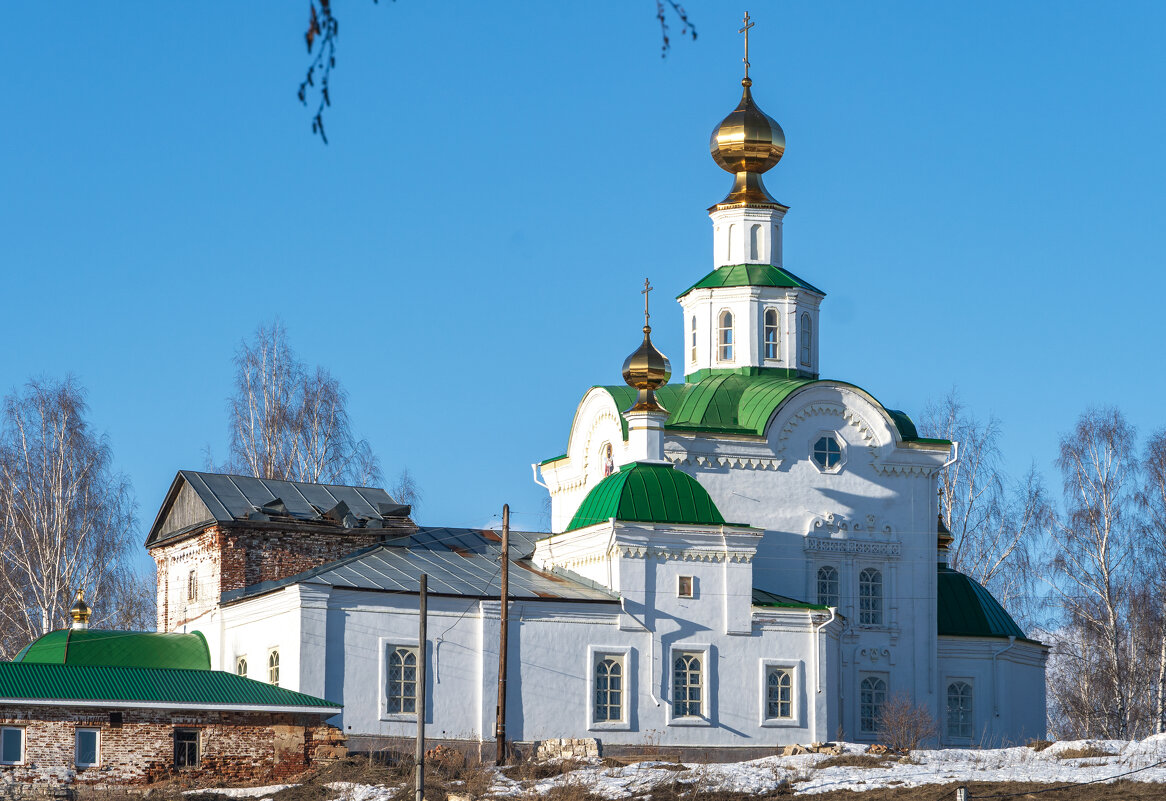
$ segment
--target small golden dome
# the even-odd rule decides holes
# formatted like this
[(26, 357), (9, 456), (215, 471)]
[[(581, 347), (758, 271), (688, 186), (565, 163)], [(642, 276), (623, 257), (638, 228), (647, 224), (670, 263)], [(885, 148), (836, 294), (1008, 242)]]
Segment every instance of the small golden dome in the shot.
[(639, 348), (625, 359), (622, 370), (623, 378), (628, 385), (639, 390), (636, 403), (628, 411), (665, 411), (655, 399), (654, 391), (666, 384), (671, 376), (670, 361), (654, 347), (650, 339), (651, 328), (649, 323), (648, 294), (652, 289), (649, 282), (645, 279), (645, 312), (644, 339)]
[(756, 106), (749, 89), (753, 81), (747, 77), (742, 80), (743, 91), (740, 103), (714, 130), (710, 138), (710, 152), (715, 162), (723, 169), (737, 176), (731, 194), (722, 203), (756, 202), (771, 204), (777, 203), (764, 188), (760, 176), (779, 162), (785, 151), (785, 135), (780, 125)]
[(70, 610), (70, 614), (74, 624), (87, 625), (90, 619), (92, 611), (90, 607), (86, 604), (83, 598), (83, 592), (79, 589), (76, 594), (75, 601)]

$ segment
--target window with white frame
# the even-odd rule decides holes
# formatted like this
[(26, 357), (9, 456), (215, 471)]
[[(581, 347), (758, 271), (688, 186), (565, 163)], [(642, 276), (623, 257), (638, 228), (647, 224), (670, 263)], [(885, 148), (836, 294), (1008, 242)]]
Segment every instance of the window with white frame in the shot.
[(690, 342), (690, 361), (694, 363), (697, 361), (697, 319), (694, 315), (691, 319)]
[(793, 693), (793, 672), (789, 667), (769, 666), (766, 670), (766, 720), (792, 720), (794, 716)]
[(764, 359), (775, 360), (779, 358), (779, 314), (776, 309), (768, 308), (764, 314), (763, 351)]
[(704, 673), (703, 664), (704, 656), (703, 652), (685, 652), (673, 653), (673, 680), (672, 717), (677, 718), (694, 718), (703, 716), (703, 687)]
[(887, 685), (883, 679), (875, 676), (868, 676), (862, 679), (860, 686), (860, 730), (865, 733), (877, 733), (880, 729), (882, 712), (887, 696)]
[(827, 565), (819, 568), (817, 572), (817, 604), (829, 607), (837, 607), (839, 603), (839, 576), (837, 568)]
[(595, 658), (594, 673), (594, 721), (598, 723), (614, 723), (624, 721), (623, 706), (625, 695), (625, 671), (623, 654), (598, 653)]
[(99, 765), (99, 730), (95, 728), (77, 728), (75, 732), (75, 765), (80, 768), (92, 767)]
[(882, 574), (879, 570), (872, 568), (866, 568), (859, 574), (859, 625), (878, 626), (883, 625), (883, 581)]
[(246, 677), (247, 675), (248, 665), (246, 656), (239, 656), (236, 660), (236, 675)]
[(964, 681), (956, 681), (949, 684), (947, 688), (946, 719), (946, 732), (948, 738), (957, 739), (971, 739), (973, 731), (973, 690), (971, 685)]
[(723, 361), (731, 361), (733, 357), (734, 334), (733, 329), (733, 316), (731, 312), (726, 310), (721, 313), (719, 317), (718, 344), (718, 358)]
[(386, 689), (387, 711), (391, 714), (416, 714), (418, 689), (417, 674), (419, 648), (410, 646), (389, 646), (387, 661), (387, 685)]
[(687, 575), (678, 576), (677, 589), (677, 596), (681, 598), (695, 598), (695, 577)]
[(24, 762), (24, 729), (20, 727), (6, 727), (0, 727), (0, 763), (9, 765), (20, 764)]
[(811, 367), (812, 344), (812, 323), (809, 313), (802, 313), (801, 318), (799, 335), (800, 343), (800, 362), (802, 366)]
[(280, 656), (277, 648), (269, 652), (268, 665), (268, 679), (270, 684), (278, 685), (280, 677)]

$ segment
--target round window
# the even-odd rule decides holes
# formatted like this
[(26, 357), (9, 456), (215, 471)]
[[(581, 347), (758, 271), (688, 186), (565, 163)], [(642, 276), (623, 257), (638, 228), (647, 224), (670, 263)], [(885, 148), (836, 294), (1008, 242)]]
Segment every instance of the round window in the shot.
[(813, 452), (813, 458), (821, 468), (828, 470), (835, 468), (841, 463), (841, 449), (837, 440), (831, 436), (823, 436), (816, 442)]

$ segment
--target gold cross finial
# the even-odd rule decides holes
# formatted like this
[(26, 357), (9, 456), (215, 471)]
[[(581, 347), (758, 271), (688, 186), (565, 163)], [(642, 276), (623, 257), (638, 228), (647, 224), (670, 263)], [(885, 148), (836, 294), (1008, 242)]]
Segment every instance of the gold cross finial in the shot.
[(749, 69), (750, 65), (749, 58), (749, 30), (756, 24), (750, 21), (750, 17), (747, 11), (744, 17), (744, 26), (738, 32), (744, 34), (744, 40), (745, 54), (743, 60), (745, 67), (745, 77), (749, 78)]
[(646, 277), (644, 283), (644, 288), (640, 293), (644, 295), (645, 307), (644, 305), (645, 322), (645, 326), (649, 326), (649, 320), (650, 316), (649, 311), (649, 294), (654, 288), (650, 285), (649, 281)]

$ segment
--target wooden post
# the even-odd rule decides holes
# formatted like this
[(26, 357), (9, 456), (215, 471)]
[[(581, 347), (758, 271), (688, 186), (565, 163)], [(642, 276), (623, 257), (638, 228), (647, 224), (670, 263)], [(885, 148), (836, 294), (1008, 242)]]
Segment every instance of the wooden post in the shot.
[(508, 632), (508, 600), (509, 510), (508, 504), (504, 504), (503, 513), (501, 557), (501, 588), (500, 592), (501, 606), (498, 683), (498, 698), (496, 714), (496, 765), (504, 764), (506, 757), (506, 699)]
[(968, 790), (966, 786), (962, 786), (956, 789), (956, 801), (969, 801), (969, 797)]
[(425, 720), (426, 716), (427, 654), (427, 574), (422, 574), (420, 578), (419, 601), (419, 657), (417, 663), (417, 697), (416, 704), (417, 726), (415, 754), (415, 801), (423, 801), (424, 791)]

